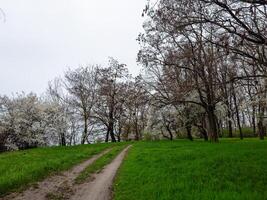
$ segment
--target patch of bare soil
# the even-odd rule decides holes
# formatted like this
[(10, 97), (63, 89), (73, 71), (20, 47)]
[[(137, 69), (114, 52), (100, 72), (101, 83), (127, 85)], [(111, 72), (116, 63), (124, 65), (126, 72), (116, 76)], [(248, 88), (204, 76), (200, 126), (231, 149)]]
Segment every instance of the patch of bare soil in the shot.
[(78, 165), (77, 165), (70, 170), (69, 170), (58, 175), (52, 176), (38, 183), (21, 193), (14, 193), (7, 196), (2, 199), (4, 200), (37, 200), (58, 199), (56, 200), (64, 199), (68, 199), (73, 193), (72, 187), (74, 180), (79, 174), (82, 171), (89, 165), (91, 164), (100, 157), (110, 151), (110, 149), (109, 149), (99, 154), (94, 156), (88, 160)]
[(99, 173), (93, 174), (89, 181), (85, 183), (79, 185), (75, 185), (72, 189), (73, 194), (71, 195), (70, 199), (73, 200), (110, 200), (112, 197), (112, 184), (118, 170), (128, 150), (131, 146), (128, 146), (109, 164)]

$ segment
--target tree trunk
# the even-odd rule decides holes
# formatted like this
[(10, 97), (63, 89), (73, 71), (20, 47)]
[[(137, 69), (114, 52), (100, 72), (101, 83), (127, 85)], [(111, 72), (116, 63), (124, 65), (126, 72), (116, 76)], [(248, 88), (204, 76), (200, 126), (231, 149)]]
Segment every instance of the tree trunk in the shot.
[(120, 142), (121, 140), (121, 138), (119, 134), (117, 137), (117, 141)]
[(127, 126), (127, 127), (123, 135), (124, 135), (123, 139), (124, 137), (124, 140), (129, 141), (129, 136), (131, 127), (128, 125)]
[[(233, 125), (232, 121), (233, 117), (232, 116), (233, 111), (232, 110), (232, 100), (231, 95), (228, 97), (227, 98), (227, 103), (226, 101), (228, 110), (227, 113), (228, 121), (228, 125), (229, 137), (232, 138), (233, 136), (233, 128), (232, 123)], [(231, 94), (231, 88), (228, 94), (230, 93)]]
[(161, 133), (163, 137), (167, 139), (172, 141), (173, 139), (172, 135), (169, 136), (164, 134), (163, 128), (162, 130), (161, 128)]
[(82, 137), (81, 143), (82, 145), (85, 144), (86, 139), (88, 134), (88, 119), (86, 113), (84, 116), (84, 131)]
[(201, 131), (205, 141), (208, 141), (208, 137), (207, 128), (205, 117), (207, 115), (204, 115), (202, 121), (202, 129), (201, 127), (202, 131)]
[(61, 141), (62, 146), (66, 146), (66, 140), (64, 135), (62, 138), (62, 143)]
[(217, 124), (217, 126), (219, 137), (223, 137), (223, 132), (222, 121), (220, 120), (216, 120)]
[(60, 137), (60, 145), (62, 146), (66, 146), (66, 140), (65, 135), (66, 134), (62, 133), (60, 135), (61, 139)]
[(121, 141), (121, 137), (122, 129), (120, 122), (118, 126), (118, 131), (116, 135), (117, 137), (117, 141), (120, 142)]
[[(110, 110), (109, 113), (109, 121), (108, 126), (109, 132), (111, 139), (112, 142), (116, 142), (116, 140), (114, 132), (114, 103), (113, 103), (112, 103), (109, 110)], [(114, 98), (113, 101), (114, 102)]]
[(192, 128), (192, 126), (188, 124), (187, 126), (186, 124), (187, 138), (191, 141), (193, 141), (192, 132), (191, 134)]
[(116, 142), (116, 140), (114, 132), (114, 127), (113, 122), (111, 122), (110, 129), (110, 134), (112, 142)]
[(256, 129), (256, 116), (255, 118), (256, 114), (256, 110), (254, 105), (253, 107), (252, 119), (252, 123), (253, 131), (254, 136), (257, 136)]
[(237, 124), (239, 129), (240, 137), (241, 140), (243, 140), (243, 134), (241, 125), (240, 120), (239, 109), (237, 104), (237, 100), (235, 92), (234, 86), (232, 83), (232, 90), (233, 94), (232, 92), (234, 103), (234, 105), (236, 113)]
[(231, 113), (229, 109), (228, 111), (228, 115), (227, 113), (228, 119), (228, 125), (229, 137), (232, 138), (233, 136), (233, 131), (231, 117)]
[(258, 134), (260, 139), (263, 140), (264, 140), (264, 128), (262, 120), (259, 120), (258, 125)]
[(140, 136), (138, 126), (138, 119), (135, 113), (134, 125), (135, 133), (135, 140), (138, 141), (140, 140)]
[(173, 139), (173, 135), (171, 131), (167, 131), (169, 132), (169, 137), (172, 142)]
[(218, 135), (217, 118), (215, 114), (215, 110), (214, 106), (209, 106), (207, 107), (208, 123), (208, 135), (211, 142), (217, 142), (219, 141), (218, 136)]
[(106, 134), (105, 142), (107, 143), (109, 140), (109, 135), (110, 129), (109, 126)]
[(173, 136), (170, 126), (167, 124), (165, 124), (165, 126), (169, 134), (169, 138), (172, 142), (173, 139)]
[(263, 121), (264, 113), (264, 109), (260, 104), (259, 109), (259, 113), (258, 128), (258, 135), (261, 140), (264, 140), (264, 130), (265, 132)]

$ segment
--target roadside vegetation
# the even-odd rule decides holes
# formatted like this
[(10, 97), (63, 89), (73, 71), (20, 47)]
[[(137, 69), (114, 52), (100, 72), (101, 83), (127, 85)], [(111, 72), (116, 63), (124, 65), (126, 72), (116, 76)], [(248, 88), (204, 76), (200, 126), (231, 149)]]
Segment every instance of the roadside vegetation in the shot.
[(88, 159), (94, 155), (99, 153), (104, 150), (113, 146), (112, 144), (96, 144), (92, 145), (84, 145), (69, 147), (63, 147), (41, 148), (32, 149), (20, 151), (4, 153), (0, 154), (0, 196), (1, 196), (10, 192), (15, 191), (26, 188), (31, 184), (44, 178), (51, 174), (66, 170), (79, 163), (84, 160)]
[(131, 149), (127, 157), (121, 167), (114, 185), (114, 200), (132, 200), (136, 199), (141, 200), (184, 199), (199, 199), (208, 200), (212, 199), (221, 200), (225, 199), (239, 200), (266, 199), (267, 193), (267, 142), (254, 139), (246, 139), (242, 141), (235, 139), (224, 139), (218, 144), (208, 143), (200, 141), (191, 142), (184, 140), (169, 142), (165, 141), (153, 142), (144, 142), (136, 143)]

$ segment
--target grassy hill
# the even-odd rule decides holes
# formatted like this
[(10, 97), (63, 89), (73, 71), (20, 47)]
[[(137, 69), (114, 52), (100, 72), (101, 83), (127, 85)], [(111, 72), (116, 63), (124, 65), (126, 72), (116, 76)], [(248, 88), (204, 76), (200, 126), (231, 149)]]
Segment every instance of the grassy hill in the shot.
[(267, 199), (267, 142), (254, 139), (248, 139), (241, 141), (237, 139), (231, 140), (224, 140), (218, 144), (207, 143), (200, 141), (188, 142), (190, 141), (179, 141), (169, 142), (165, 141), (155, 142), (141, 142), (133, 146), (121, 168), (114, 186), (115, 194), (115, 200), (152, 200), (195, 199), (238, 200)]
[[(170, 141), (138, 142), (134, 143), (119, 171), (114, 184), (114, 200), (137, 200), (190, 199), (236, 199), (240, 200), (263, 199), (267, 199), (267, 141), (260, 141), (257, 139), (245, 139), (243, 142), (238, 139), (223, 139), (219, 144), (214, 144), (197, 140), (192, 142), (185, 140)], [(63, 147), (43, 148), (14, 152), (0, 154), (0, 196), (12, 191), (22, 189), (37, 181), (42, 179), (51, 174), (65, 170), (82, 161), (114, 145), (125, 145), (124, 143), (116, 144), (99, 144), (69, 147)], [(123, 147), (117, 147), (108, 154), (99, 160), (85, 171), (82, 175), (86, 175), (99, 165), (109, 162)]]
[(4, 153), (0, 154), (0, 196), (9, 192), (27, 187), (28, 185), (44, 178), (53, 173), (68, 169), (78, 163), (100, 152), (114, 144), (95, 144), (93, 145), (89, 145), (69, 147), (63, 147), (41, 148), (12, 152)]

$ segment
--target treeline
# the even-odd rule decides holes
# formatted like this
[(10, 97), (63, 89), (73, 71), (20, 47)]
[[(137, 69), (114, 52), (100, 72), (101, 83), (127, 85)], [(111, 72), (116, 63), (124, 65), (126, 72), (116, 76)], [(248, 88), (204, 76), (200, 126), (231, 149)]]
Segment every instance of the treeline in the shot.
[[(251, 127), (254, 135), (258, 135), (262, 140), (266, 134), (266, 126), (267, 52), (267, 1), (249, 0), (179, 0), (161, 0), (144, 8), (144, 14), (148, 18), (144, 24), (145, 33), (138, 36), (141, 47), (139, 54), (139, 62), (143, 64), (147, 70), (146, 81), (152, 89), (151, 95), (158, 106), (165, 108), (170, 106), (179, 113), (182, 112), (182, 118), (188, 133), (188, 138), (192, 140), (191, 130), (193, 126), (199, 129), (204, 138), (216, 142), (224, 129), (228, 129), (229, 137), (233, 136), (233, 129), (237, 127), (241, 140), (244, 136), (242, 127)], [(176, 117), (172, 118), (172, 123), (168, 122), (169, 117), (164, 116), (160, 121), (166, 121), (167, 126), (177, 126)]]
[(126, 66), (111, 58), (108, 67), (93, 66), (81, 67), (74, 70), (70, 70), (65, 73), (63, 78), (57, 78), (53, 81), (49, 83), (48, 89), (45, 95), (38, 97), (34, 94), (26, 94), (22, 93), (11, 98), (6, 96), (0, 97), (0, 150), (34, 148), (32, 147), (51, 145), (70, 145), (90, 143), (98, 141), (113, 142), (124, 140), (134, 139), (138, 140), (142, 137), (141, 134), (144, 130), (147, 119), (147, 114), (149, 97), (144, 87), (140, 77), (132, 78), (128, 72)]
[(202, 0), (160, 0), (155, 4), (146, 6), (143, 15), (147, 17), (144, 26), (145, 32), (138, 37), (141, 49), (138, 55), (138, 62), (143, 65), (143, 73), (134, 78), (129, 74), (126, 66), (111, 58), (107, 67), (89, 66), (67, 71), (62, 78), (57, 78), (49, 84), (46, 95), (38, 97), (34, 94), (22, 94), (12, 97), (2, 96), (0, 102), (0, 150), (15, 149), (21, 149), (46, 145), (72, 145), (89, 143), (99, 141), (111, 142), (126, 140), (155, 139), (165, 138), (170, 139), (186, 137), (191, 140), (198, 137), (215, 142), (222, 136), (234, 137), (237, 132), (241, 140), (248, 134), (244, 130), (251, 130), (250, 136), (259, 136), (260, 140), (266, 136), (267, 100), (267, 5), (266, 1)]

